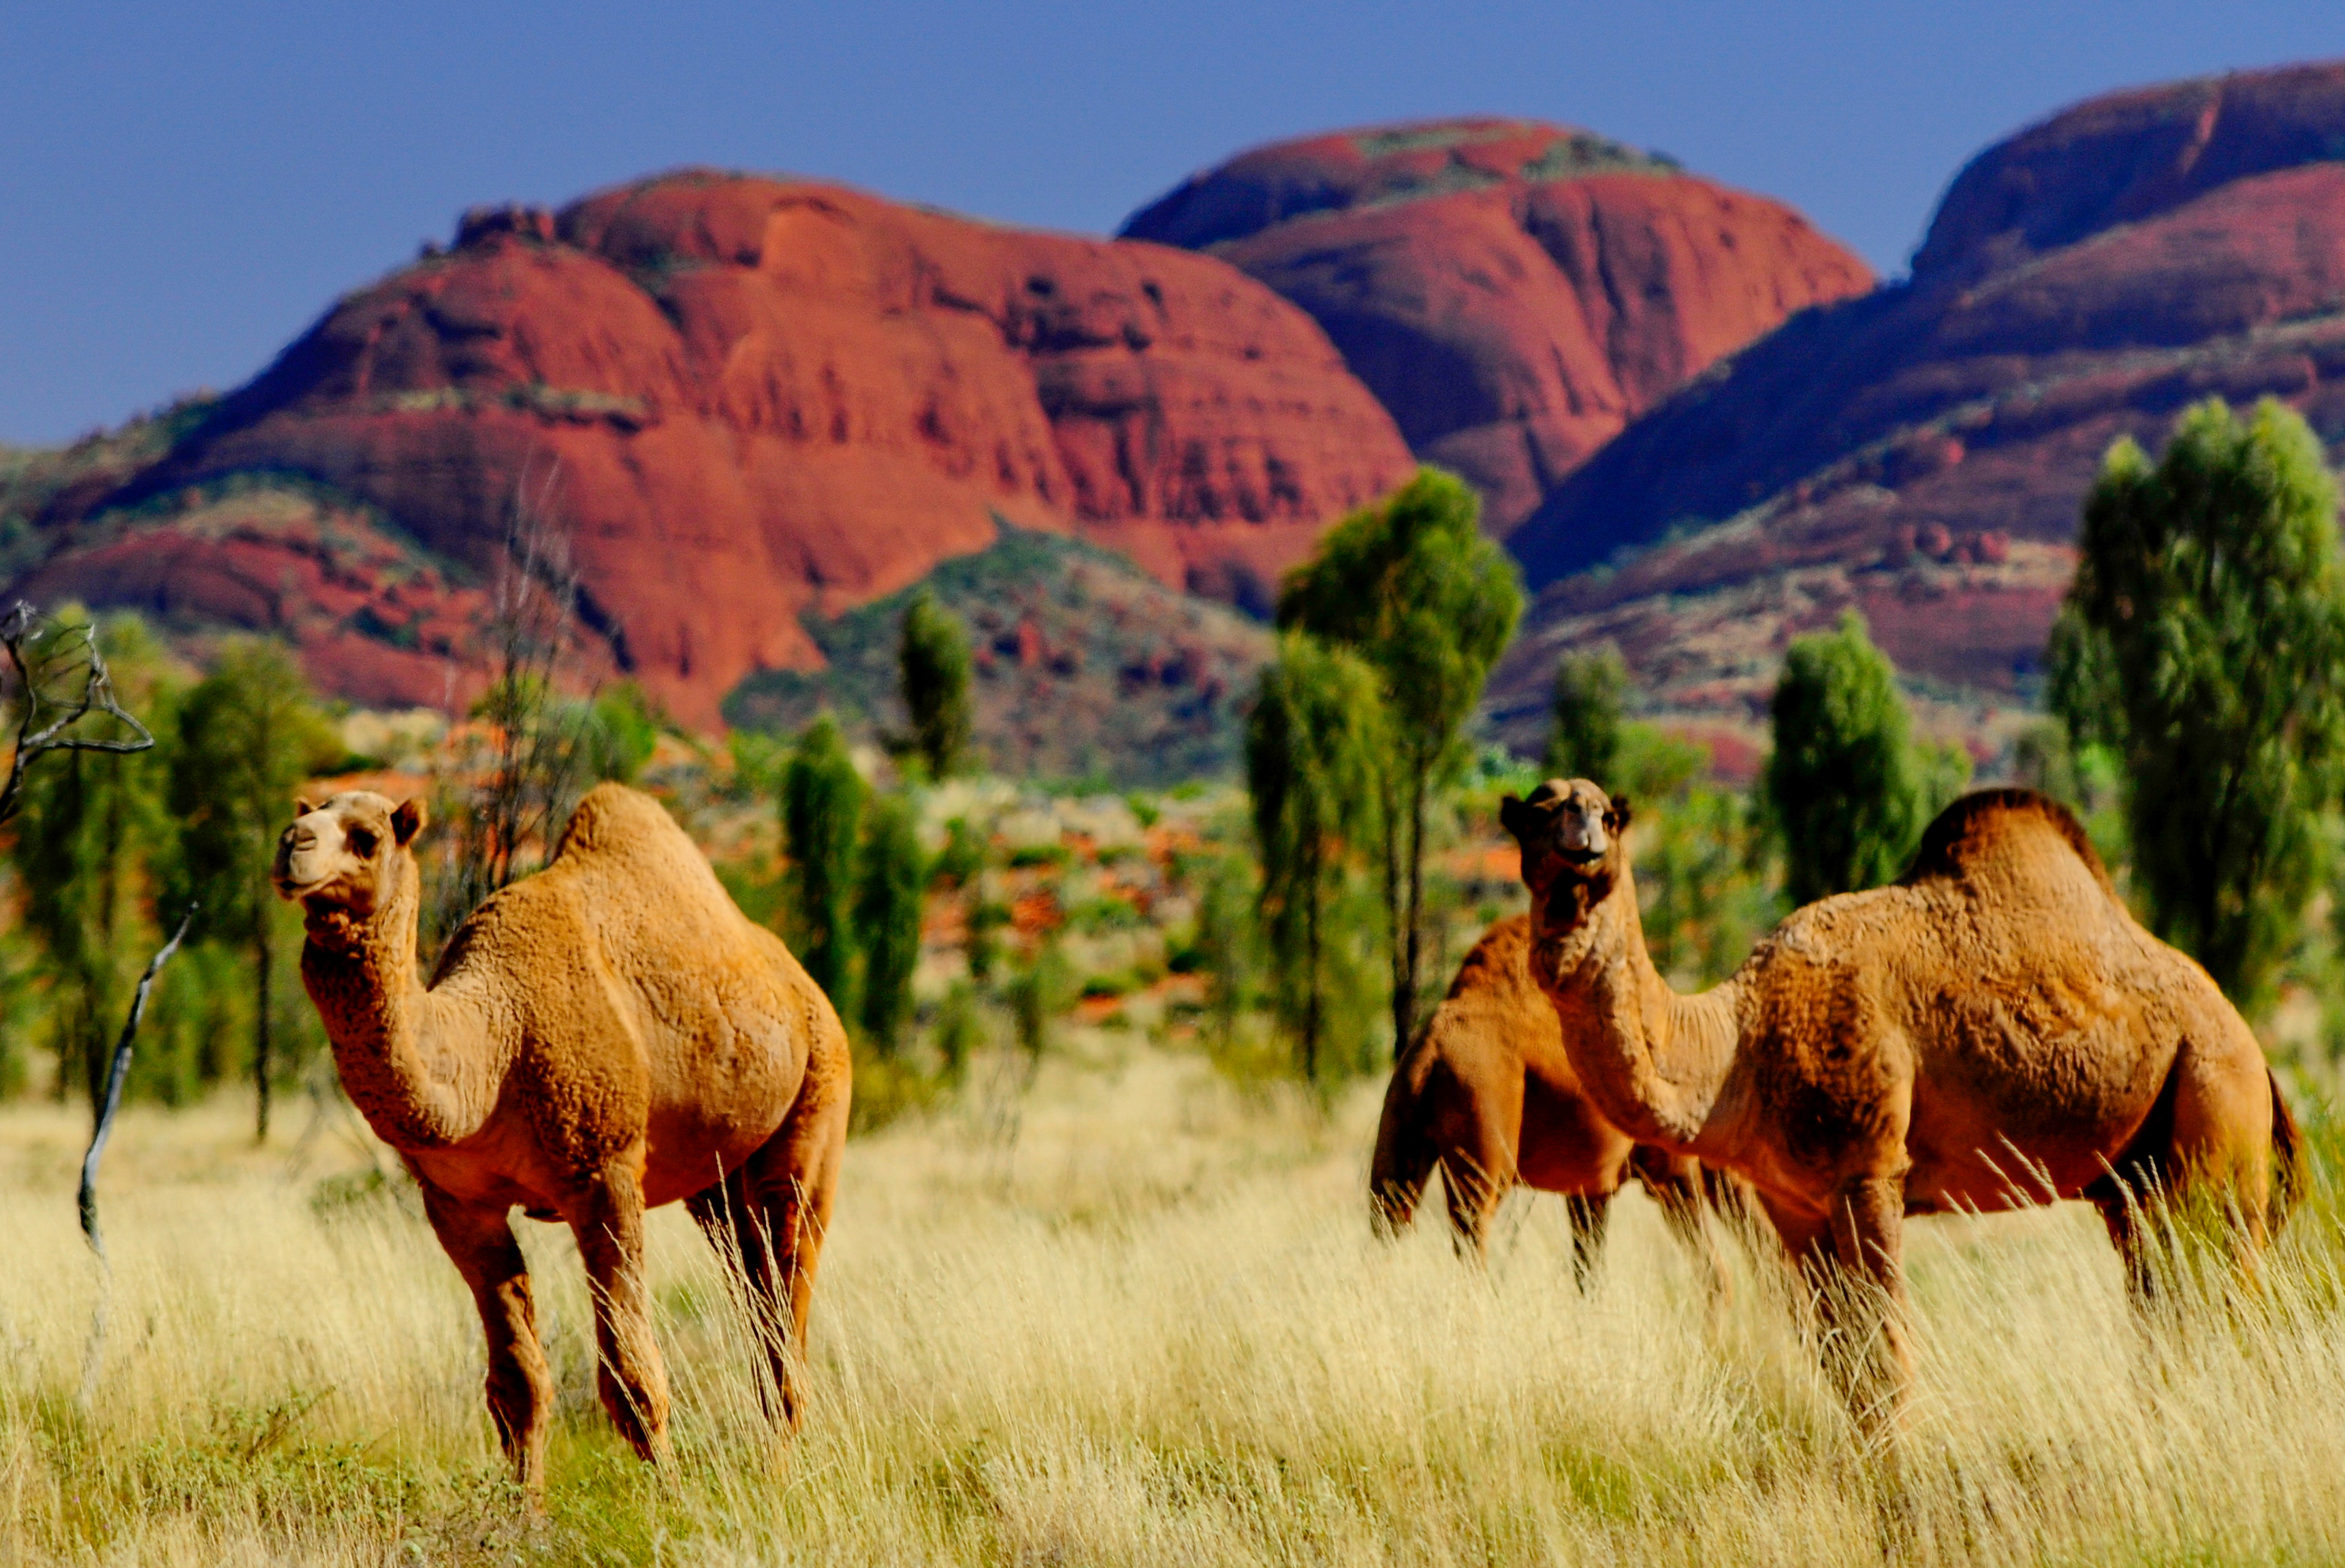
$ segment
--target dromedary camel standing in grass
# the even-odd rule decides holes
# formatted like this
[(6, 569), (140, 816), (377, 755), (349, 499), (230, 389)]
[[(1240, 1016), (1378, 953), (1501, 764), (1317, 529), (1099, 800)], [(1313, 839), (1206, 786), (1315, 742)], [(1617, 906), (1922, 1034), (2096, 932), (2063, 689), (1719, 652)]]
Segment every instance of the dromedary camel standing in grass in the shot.
[(1955, 802), (1928, 827), (1910, 870), (1894, 885), (1823, 899), (1792, 915), (1723, 984), (1693, 997), (1673, 994), (1646, 954), (1626, 842), (1629, 808), (1586, 780), (1556, 781), (1502, 806), (1533, 897), (1533, 971), (1558, 1013), (1570, 1061), (1595, 1103), (1629, 1135), (1746, 1176), (1787, 1247), (1821, 1286), (1839, 1273), (1878, 1289), (1817, 1292), (1827, 1315), (1841, 1302), (1846, 1390), (1860, 1418), (1875, 1430), (1893, 1420), (1911, 1374), (1900, 1245), (1903, 1216), (2085, 1198), (2099, 1209), (2139, 1297), (2154, 1283), (2143, 1206), (2204, 1189), (2225, 1201), (2243, 1262), (2262, 1246), (2300, 1178), (2301, 1143), (2253, 1035), (2201, 968), (2133, 921), (2075, 820), (2058, 804), (2025, 790), (1985, 790)]
[(1582, 1088), (1564, 1047), (1558, 1017), (1530, 974), (1530, 916), (1521, 914), (1493, 924), (1465, 958), (1444, 1000), (1396, 1063), (1386, 1097), (1370, 1178), (1371, 1218), (1381, 1234), (1393, 1234), (1411, 1223), (1426, 1181), (1439, 1167), (1455, 1237), (1478, 1257), (1487, 1254), (1490, 1224), (1506, 1195), (1518, 1183), (1564, 1197), (1570, 1230), (1575, 1277), (1585, 1287), (1600, 1255), (1611, 1197), (1633, 1174), (1656, 1201), (1672, 1231), (1706, 1266), (1715, 1291), (1724, 1294), (1730, 1275), (1703, 1218), (1706, 1205), (1740, 1216), (1740, 1185), (1690, 1157), (1636, 1142), (1604, 1118)]
[(602, 1403), (642, 1457), (665, 1456), (668, 1385), (649, 1324), (642, 1268), (644, 1211), (682, 1198), (717, 1245), (734, 1242), (767, 1346), (782, 1417), (798, 1421), (790, 1358), (803, 1342), (814, 1277), (840, 1162), (851, 1088), (848, 1045), (831, 1005), (779, 941), (738, 913), (694, 845), (650, 797), (606, 784), (581, 802), (549, 866), (487, 899), (453, 935), (427, 989), (415, 959), (421, 880), (412, 845), (426, 819), (423, 806), (360, 791), (298, 808), (279, 845), (272, 877), (280, 895), (302, 905), (307, 938), (300, 965), (350, 1098), (418, 1179), (432, 1229), (472, 1290), (487, 1335), (489, 1413), (522, 1484), (539, 1492), (554, 1388), (536, 1333), (529, 1276), (510, 1224), (511, 1209), (569, 1223), (593, 1282)]

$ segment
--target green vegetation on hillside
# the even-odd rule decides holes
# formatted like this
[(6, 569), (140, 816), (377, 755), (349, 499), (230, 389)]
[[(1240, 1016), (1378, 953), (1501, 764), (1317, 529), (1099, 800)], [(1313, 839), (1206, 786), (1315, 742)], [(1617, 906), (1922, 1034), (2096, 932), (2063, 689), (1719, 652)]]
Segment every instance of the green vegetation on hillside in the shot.
[(1762, 797), (1785, 862), (1784, 892), (1792, 905), (1888, 882), (1903, 871), (1930, 819), (1968, 782), (1968, 754), (1915, 742), (1893, 665), (1871, 642), (1861, 616), (1846, 612), (1835, 631), (1796, 639), (1787, 653), (1771, 706), (1773, 746), (1762, 780)]
[(2337, 673), (2345, 653), (2345, 574), (2338, 550), (2338, 492), (2318, 440), (2296, 412), (2269, 399), (2244, 422), (2218, 400), (2190, 408), (2156, 465), (2129, 440), (2113, 446), (2085, 506), (2078, 572), (2053, 635), (2054, 701), (2077, 744), (2106, 744), (2122, 762), (2134, 870), (2155, 930), (2195, 956), (2243, 1007), (2263, 1002), (2325, 873), (2330, 835), (2323, 830), (2345, 774), (2345, 692)]
[(1241, 753), (1239, 703), (1270, 651), (1270, 632), (1227, 607), (1164, 588), (1122, 557), (1074, 541), (1005, 526), (992, 548), (942, 563), (917, 586), (831, 619), (805, 618), (827, 667), (818, 672), (778, 671), (752, 675), (727, 695), (722, 709), (728, 723), (770, 733), (795, 733), (827, 706), (858, 744), (914, 733), (900, 687), (904, 618), (921, 598), (964, 625), (972, 643), (973, 759), (993, 773), (1092, 780), (1118, 789), (1233, 774)]

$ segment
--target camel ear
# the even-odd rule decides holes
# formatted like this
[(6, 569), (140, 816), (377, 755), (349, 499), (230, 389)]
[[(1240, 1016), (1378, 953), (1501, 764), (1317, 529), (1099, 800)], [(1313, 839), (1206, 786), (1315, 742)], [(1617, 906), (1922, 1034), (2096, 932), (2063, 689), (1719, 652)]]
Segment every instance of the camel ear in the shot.
[(391, 815), (391, 824), (395, 842), (401, 846), (409, 845), (428, 823), (428, 812), (422, 799), (409, 799), (397, 806)]
[(298, 796), (294, 804), (294, 809), (297, 819), (310, 814), (318, 809), (318, 805), (305, 796)]
[(1631, 823), (1633, 814), (1630, 801), (1625, 794), (1610, 795), (1610, 804), (1606, 818), (1607, 830), (1616, 836), (1625, 832)]
[(1502, 826), (1520, 843), (1528, 844), (1529, 835), (1537, 824), (1538, 813), (1519, 798), (1510, 794), (1504, 796), (1500, 804), (1499, 816)]

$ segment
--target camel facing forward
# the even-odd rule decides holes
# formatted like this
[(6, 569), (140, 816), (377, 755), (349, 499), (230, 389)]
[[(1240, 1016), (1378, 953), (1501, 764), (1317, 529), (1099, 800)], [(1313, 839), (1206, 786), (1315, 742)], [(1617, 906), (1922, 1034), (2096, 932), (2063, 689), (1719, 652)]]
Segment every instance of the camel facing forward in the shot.
[(1629, 1136), (1744, 1175), (1790, 1250), (1819, 1284), (1842, 1270), (1879, 1290), (1818, 1292), (1823, 1310), (1852, 1301), (1873, 1320), (1853, 1323), (1846, 1392), (1868, 1425), (1893, 1418), (1910, 1376), (1901, 1251), (1903, 1217), (2083, 1198), (2098, 1207), (2139, 1297), (2155, 1282), (2142, 1205), (2204, 1188), (2226, 1199), (2243, 1258), (2261, 1248), (2301, 1179), (2301, 1143), (2253, 1034), (2198, 966), (2133, 921), (2073, 816), (2026, 790), (1985, 790), (1954, 803), (1927, 829), (1912, 867), (1895, 885), (1822, 899), (1792, 914), (1726, 982), (1694, 997), (1673, 994), (1646, 954), (1625, 837), (1630, 810), (1586, 780), (1553, 781), (1502, 808), (1532, 895), (1533, 971), (1558, 1012), (1571, 1064), (1596, 1105)]
[(553, 1385), (536, 1332), (530, 1280), (509, 1221), (512, 1209), (570, 1224), (593, 1282), (601, 1399), (614, 1422), (645, 1459), (666, 1454), (667, 1382), (650, 1327), (642, 1267), (644, 1211), (682, 1199), (717, 1245), (736, 1245), (786, 1421), (798, 1421), (790, 1357), (803, 1342), (814, 1277), (840, 1162), (850, 1093), (849, 1047), (832, 1007), (779, 941), (738, 913), (695, 845), (650, 797), (608, 784), (584, 797), (546, 869), (491, 896), (454, 933), (427, 989), (415, 960), (421, 880), (411, 845), (426, 822), (422, 806), (358, 791), (298, 808), (278, 847), (272, 881), (304, 910), (302, 971), (350, 1098), (418, 1180), (432, 1229), (471, 1289), (487, 1336), (489, 1413), (520, 1482), (540, 1492)]
[(1571, 1237), (1575, 1277), (1585, 1287), (1600, 1256), (1611, 1198), (1631, 1175), (1640, 1181), (1680, 1240), (1703, 1263), (1717, 1295), (1728, 1293), (1730, 1275), (1703, 1219), (1706, 1206), (1741, 1214), (1739, 1184), (1691, 1158), (1633, 1140), (1603, 1117), (1583, 1090), (1565, 1052), (1557, 1015), (1530, 974), (1530, 916), (1523, 914), (1494, 923), (1467, 956), (1444, 1000), (1397, 1061), (1386, 1097), (1370, 1178), (1371, 1219), (1381, 1234), (1407, 1227), (1435, 1168), (1442, 1172), (1448, 1216), (1457, 1242), (1478, 1257), (1487, 1253), (1489, 1226), (1508, 1191), (1518, 1183), (1564, 1197)]

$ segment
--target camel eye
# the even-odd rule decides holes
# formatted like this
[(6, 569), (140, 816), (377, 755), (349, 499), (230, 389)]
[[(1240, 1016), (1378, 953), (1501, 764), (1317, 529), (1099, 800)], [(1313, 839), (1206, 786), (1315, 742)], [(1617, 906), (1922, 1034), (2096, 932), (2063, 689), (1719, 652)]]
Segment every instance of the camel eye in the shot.
[(349, 845), (355, 854), (363, 858), (371, 858), (377, 847), (378, 840), (374, 834), (365, 829), (353, 829), (348, 835)]

